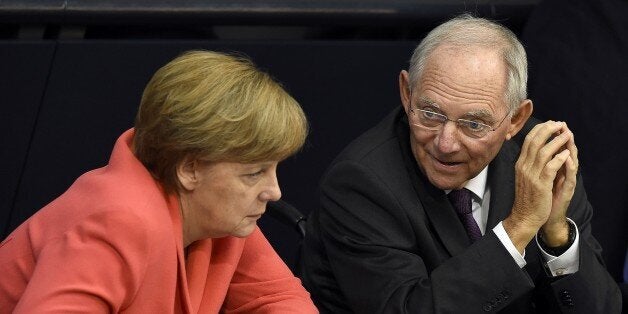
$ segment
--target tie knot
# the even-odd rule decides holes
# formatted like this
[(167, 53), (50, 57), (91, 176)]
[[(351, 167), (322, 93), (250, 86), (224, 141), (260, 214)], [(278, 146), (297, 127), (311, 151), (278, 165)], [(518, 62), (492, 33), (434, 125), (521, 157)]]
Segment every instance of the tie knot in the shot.
[(472, 209), (471, 202), (471, 193), (468, 189), (464, 188), (459, 190), (453, 190), (447, 195), (454, 208), (459, 214), (467, 214), (471, 213)]

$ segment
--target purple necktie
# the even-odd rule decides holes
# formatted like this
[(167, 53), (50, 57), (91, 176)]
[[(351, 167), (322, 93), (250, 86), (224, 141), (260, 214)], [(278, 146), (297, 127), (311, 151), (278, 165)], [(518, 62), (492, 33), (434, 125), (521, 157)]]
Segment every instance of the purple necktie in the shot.
[(457, 213), (459, 218), (465, 227), (467, 233), (472, 243), (474, 242), (482, 236), (480, 229), (472, 214), (472, 205), (471, 198), (472, 196), (470, 191), (464, 188), (459, 190), (453, 190), (447, 195)]

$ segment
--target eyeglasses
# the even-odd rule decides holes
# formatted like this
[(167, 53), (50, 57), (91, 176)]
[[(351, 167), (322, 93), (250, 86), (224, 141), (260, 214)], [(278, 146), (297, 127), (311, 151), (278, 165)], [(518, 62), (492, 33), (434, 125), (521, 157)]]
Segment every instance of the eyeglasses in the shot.
[(437, 131), (448, 121), (454, 122), (463, 134), (469, 137), (478, 139), (486, 136), (490, 132), (494, 131), (499, 128), (507, 116), (511, 113), (509, 111), (495, 128), (492, 127), (486, 124), (475, 121), (464, 119), (453, 120), (444, 115), (428, 109), (422, 109), (412, 108), (411, 104), (410, 112), (415, 116), (418, 123), (413, 123), (413, 124), (431, 131)]

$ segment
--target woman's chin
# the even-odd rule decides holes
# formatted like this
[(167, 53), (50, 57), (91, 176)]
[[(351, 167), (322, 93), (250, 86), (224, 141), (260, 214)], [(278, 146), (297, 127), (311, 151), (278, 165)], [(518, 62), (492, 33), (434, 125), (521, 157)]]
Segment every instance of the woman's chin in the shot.
[(255, 221), (250, 223), (245, 226), (241, 226), (232, 232), (231, 235), (232, 236), (240, 238), (244, 238), (247, 237), (252, 234), (256, 227), (256, 219)]

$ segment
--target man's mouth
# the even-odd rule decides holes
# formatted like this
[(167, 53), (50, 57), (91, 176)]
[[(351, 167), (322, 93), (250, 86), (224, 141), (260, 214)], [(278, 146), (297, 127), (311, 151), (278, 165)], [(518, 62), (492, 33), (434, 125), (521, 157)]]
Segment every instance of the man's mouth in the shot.
[(454, 161), (444, 161), (433, 156), (432, 156), (434, 160), (435, 161), (440, 164), (445, 166), (452, 167), (462, 164), (462, 162)]
[(440, 161), (439, 159), (439, 162), (445, 165), (451, 166), (455, 166), (456, 165), (461, 164), (461, 162), (448, 162)]

